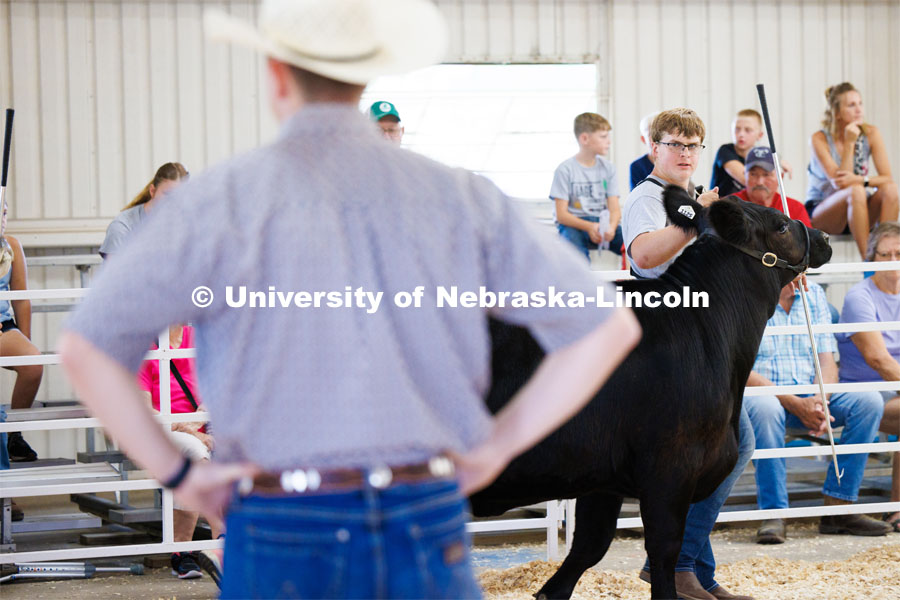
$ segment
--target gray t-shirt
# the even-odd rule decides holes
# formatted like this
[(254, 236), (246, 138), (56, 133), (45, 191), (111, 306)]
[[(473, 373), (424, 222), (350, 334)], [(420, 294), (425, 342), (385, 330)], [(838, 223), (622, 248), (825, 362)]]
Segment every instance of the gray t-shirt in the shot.
[(108, 256), (118, 251), (124, 242), (139, 225), (144, 221), (146, 214), (143, 204), (121, 211), (110, 224), (107, 229), (105, 238), (99, 250), (99, 252), (104, 259)]
[(657, 184), (648, 177), (644, 182), (634, 188), (630, 193), (624, 205), (622, 218), (623, 238), (627, 254), (632, 268), (637, 275), (647, 278), (658, 278), (696, 238), (692, 238), (690, 242), (668, 261), (656, 267), (648, 269), (641, 269), (634, 263), (631, 251), (631, 245), (635, 238), (641, 234), (657, 231), (671, 224), (666, 214), (662, 198), (662, 192), (666, 183), (658, 178), (653, 178), (662, 185)]
[(555, 171), (550, 193), (550, 200), (560, 199), (567, 200), (569, 213), (577, 217), (599, 217), (603, 211), (608, 210), (608, 196), (619, 196), (615, 166), (611, 162), (597, 155), (593, 167), (584, 167), (573, 157), (562, 162)]
[[(134, 373), (151, 343), (168, 324), (191, 322), (195, 327), (199, 391), (211, 414), (218, 458), (251, 461), (271, 470), (301, 466), (351, 467), (418, 462), (445, 449), (465, 450), (486, 439), (492, 422), (482, 400), (490, 385), (490, 344), (487, 315), (528, 327), (549, 352), (581, 338), (613, 313), (607, 308), (437, 308), (436, 286), (458, 286), (458, 291), (547, 291), (549, 286), (596, 295), (597, 282), (573, 249), (516, 212), (507, 198), (488, 179), (439, 164), (383, 141), (353, 106), (308, 105), (286, 122), (276, 142), (210, 169), (168, 195), (118, 254), (111, 256), (82, 305), (66, 325)], [(385, 294), (377, 311), (348, 306), (358, 290)], [(395, 294), (413, 291), (423, 285), (422, 308), (396, 306)], [(312, 297), (287, 294), (330, 292), (337, 306), (309, 306)], [(249, 308), (251, 291), (257, 304), (287, 300), (288, 308)], [(191, 293), (205, 285), (215, 295), (210, 306), (200, 309), (204, 295)], [(230, 307), (226, 299), (239, 302), (243, 285), (248, 306)]]

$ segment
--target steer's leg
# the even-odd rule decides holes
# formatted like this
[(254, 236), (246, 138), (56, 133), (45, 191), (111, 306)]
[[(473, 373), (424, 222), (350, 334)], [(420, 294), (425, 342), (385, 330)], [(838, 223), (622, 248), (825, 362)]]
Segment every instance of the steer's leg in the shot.
[(650, 562), (651, 584), (651, 599), (675, 599), (676, 595), (674, 573), (683, 538), (690, 494), (672, 493), (680, 487), (673, 481), (659, 481), (639, 499), (645, 535), (645, 547)]
[(571, 549), (568, 555), (556, 573), (545, 584), (537, 594), (535, 598), (560, 599), (569, 599), (577, 582), (583, 573), (598, 562), (605, 554), (616, 532), (616, 521), (623, 501), (622, 497), (598, 493), (592, 493), (578, 498), (576, 504), (576, 525)]

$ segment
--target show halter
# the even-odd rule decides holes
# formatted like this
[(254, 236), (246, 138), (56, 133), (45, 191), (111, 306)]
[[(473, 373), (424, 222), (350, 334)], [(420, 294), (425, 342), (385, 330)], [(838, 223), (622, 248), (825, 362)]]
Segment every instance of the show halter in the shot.
[[(799, 285), (809, 339), (811, 344), (814, 365), (825, 416), (826, 429), (832, 454), (836, 477), (839, 485), (844, 472), (839, 469), (831, 422), (831, 418), (826, 397), (816, 342), (813, 334), (809, 307), (806, 296), (806, 291), (804, 285)], [(764, 84), (757, 84), (757, 89), (768, 137), (769, 145), (771, 149), (781, 197), (784, 215), (790, 216), (780, 165), (775, 146), (765, 93)], [(805, 264), (808, 267), (809, 253), (809, 235), (807, 229), (807, 240)], [(792, 268), (796, 272), (801, 273), (804, 271), (797, 271)]]

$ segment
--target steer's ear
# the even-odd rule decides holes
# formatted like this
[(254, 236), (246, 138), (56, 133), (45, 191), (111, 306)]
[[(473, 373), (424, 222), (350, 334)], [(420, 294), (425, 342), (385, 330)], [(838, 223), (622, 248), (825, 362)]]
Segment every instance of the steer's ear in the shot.
[(713, 203), (708, 210), (708, 217), (713, 228), (722, 239), (737, 244), (743, 244), (749, 242), (751, 235), (750, 228), (741, 205), (742, 201), (729, 198), (724, 198)]
[(705, 210), (700, 204), (693, 200), (684, 188), (674, 185), (668, 185), (663, 192), (664, 205), (668, 218), (672, 223), (686, 232), (700, 234), (705, 228)]

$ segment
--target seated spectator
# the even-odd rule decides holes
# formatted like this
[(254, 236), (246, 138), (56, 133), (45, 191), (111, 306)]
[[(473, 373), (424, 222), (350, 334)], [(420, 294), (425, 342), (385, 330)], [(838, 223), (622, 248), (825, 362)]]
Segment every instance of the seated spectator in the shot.
[[(900, 381), (900, 330), (878, 331), (837, 334), (840, 357), (839, 382)], [(842, 323), (900, 321), (900, 270), (877, 271), (850, 289), (845, 297), (841, 319)], [(868, 240), (866, 261), (900, 261), (900, 223), (888, 222), (877, 226)], [(885, 400), (884, 412), (879, 431), (894, 435), (900, 435), (900, 398), (895, 391), (881, 392)], [(895, 452), (893, 457), (891, 501), (900, 501), (900, 453)], [(894, 532), (900, 532), (900, 512), (885, 515), (885, 519), (892, 527)]]
[(644, 116), (641, 120), (639, 125), (641, 142), (647, 149), (646, 153), (632, 162), (630, 166), (630, 189), (632, 190), (652, 172), (654, 167), (654, 159), (652, 153), (652, 149), (650, 133), (650, 126), (658, 111)]
[[(861, 257), (865, 257), (869, 233), (875, 222), (897, 221), (898, 215), (898, 187), (893, 179), (884, 141), (880, 132), (874, 125), (865, 123), (861, 96), (851, 83), (846, 82), (828, 88), (825, 93), (828, 105), (821, 129), (813, 134), (811, 140), (812, 151), (808, 169), (809, 181), (806, 205), (814, 226), (830, 234), (852, 233)], [(877, 175), (871, 175), (869, 168), (870, 157), (874, 162)]]
[[(780, 193), (778, 191), (778, 179), (775, 170), (774, 157), (769, 148), (764, 145), (751, 149), (746, 158), (746, 163), (744, 167), (744, 188), (734, 195), (743, 200), (779, 210), (783, 213), (783, 205)], [(797, 200), (788, 197), (787, 201), (790, 218), (799, 220), (808, 226), (811, 225), (809, 216), (803, 204)]]
[(376, 101), (370, 107), (368, 113), (370, 119), (376, 123), (381, 132), (384, 139), (399, 146), (402, 144), (402, 140), (405, 130), (398, 111), (392, 103), (385, 101)]
[[(814, 435), (820, 435), (826, 431), (826, 419), (820, 395), (783, 394), (778, 396), (748, 396), (743, 399), (755, 433), (757, 449), (784, 448), (786, 427), (806, 428)], [(810, 342), (805, 334), (764, 336), (747, 386), (807, 385), (817, 382)], [(877, 391), (832, 394), (827, 399), (834, 426), (843, 426), (839, 444), (870, 443), (876, 435), (883, 411), (883, 400)], [(823, 489), (825, 506), (850, 504), (856, 501), (868, 453), (840, 455), (838, 459), (843, 476), (839, 485), (832, 463), (829, 467)], [(758, 505), (761, 510), (788, 508), (785, 458), (755, 459)], [(884, 535), (891, 529), (887, 524), (864, 515), (852, 514), (822, 517), (818, 528), (821, 533), (845, 534), (869, 536)], [(766, 326), (805, 324), (804, 310), (791, 283), (782, 289), (779, 303)], [(833, 353), (836, 349), (835, 338), (830, 334), (820, 334), (815, 338), (824, 384), (837, 383), (838, 371)], [(831, 319), (824, 291), (818, 284), (809, 283), (808, 301), (813, 324), (830, 324)], [(786, 535), (783, 519), (771, 519), (763, 522), (758, 530), (756, 540), (763, 544), (784, 543)]]
[[(191, 413), (204, 409), (196, 393), (194, 359), (177, 358), (170, 361), (170, 372), (167, 377), (170, 387), (171, 413), (176, 414)], [(213, 446), (213, 438), (206, 431), (202, 422), (183, 422), (171, 424), (171, 436), (183, 453), (194, 461), (209, 460)], [(150, 406), (156, 411), (160, 411), (160, 376), (158, 360), (149, 360), (144, 362), (138, 374), (138, 382)], [(175, 542), (191, 541), (200, 513), (180, 509), (176, 503), (173, 526)], [(173, 574), (182, 579), (200, 578), (202, 574), (197, 563), (198, 552), (174, 553), (171, 558)], [(176, 325), (169, 328), (170, 348), (177, 349), (193, 348), (193, 329), (189, 326)], [(223, 524), (218, 518), (207, 516), (213, 537), (217, 538), (223, 529)]]
[(617, 179), (615, 166), (604, 157), (609, 151), (611, 125), (603, 116), (593, 113), (582, 113), (574, 119), (574, 133), (580, 150), (574, 156), (564, 161), (556, 168), (549, 196), (555, 203), (555, 217), (560, 235), (571, 243), (587, 258), (590, 250), (603, 247), (621, 255), (622, 235), (619, 223), (621, 214)]
[[(745, 160), (749, 152), (763, 136), (762, 116), (755, 109), (745, 109), (738, 112), (732, 124), (732, 143), (721, 145), (715, 156), (710, 185), (710, 189), (717, 189), (721, 197), (734, 194), (743, 189), (745, 185)], [(790, 176), (792, 172), (792, 168), (787, 162), (782, 160), (781, 165), (783, 172)]]
[[(31, 342), (31, 300), (0, 300), (0, 356), (37, 356), (41, 354), (37, 347)], [(32, 406), (40, 386), (43, 372), (43, 365), (22, 365), (4, 367), (17, 373), (10, 403), (11, 409), (26, 409)], [(0, 278), (0, 291), (18, 291), (27, 289), (27, 266), (21, 244), (15, 237), (4, 236), (12, 252), (12, 261), (9, 269)], [(8, 459), (15, 462), (29, 462), (37, 460), (37, 454), (25, 440), (20, 432), (9, 432), (4, 446), (8, 453)], [(5, 231), (6, 215), (4, 206), (1, 229)]]
[(132, 231), (136, 229), (143, 221), (147, 213), (155, 206), (156, 202), (174, 189), (183, 180), (188, 178), (189, 174), (182, 164), (175, 162), (170, 162), (160, 166), (153, 178), (131, 202), (120, 212), (108, 227), (104, 241), (99, 250), (100, 255), (105, 259), (111, 254), (118, 250)]

